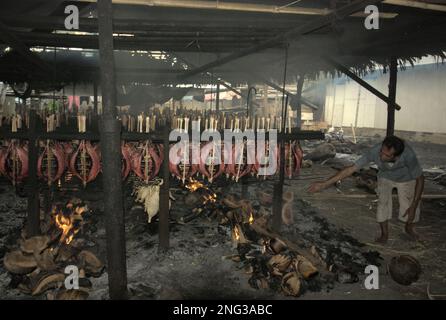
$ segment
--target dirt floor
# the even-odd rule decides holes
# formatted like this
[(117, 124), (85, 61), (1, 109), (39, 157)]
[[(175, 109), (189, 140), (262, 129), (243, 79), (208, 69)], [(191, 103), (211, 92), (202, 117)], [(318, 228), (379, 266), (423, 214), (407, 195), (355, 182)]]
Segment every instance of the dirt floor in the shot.
[[(298, 299), (428, 299), (427, 290), (428, 284), (432, 294), (446, 295), (446, 199), (422, 202), (422, 219), (418, 228), (423, 241), (413, 242), (405, 237), (402, 225), (395, 218), (391, 223), (389, 243), (383, 246), (372, 243), (378, 231), (375, 220), (376, 202), (373, 195), (355, 186), (353, 179), (346, 179), (337, 189), (333, 187), (317, 195), (310, 195), (304, 192), (311, 182), (332, 175), (337, 171), (331, 166), (346, 165), (358, 155), (352, 154), (338, 154), (336, 159), (314, 165), (310, 168), (303, 168), (298, 178), (286, 181), (285, 190), (293, 191), (295, 195), (293, 210), (294, 224), (282, 228), (282, 234), (289, 239), (298, 241), (308, 246), (317, 245), (323, 257), (346, 265), (350, 264), (359, 270), (372, 261), (380, 265), (380, 290), (365, 290), (363, 271), (359, 272), (357, 281), (343, 281), (325, 282), (316, 288), (309, 287)], [(219, 226), (217, 221), (202, 216), (188, 223), (178, 223), (178, 219), (192, 210), (182, 200), (185, 192), (174, 188), (173, 193), (177, 200), (173, 202), (171, 213), (170, 251), (158, 252), (157, 221), (147, 225), (147, 218), (141, 206), (134, 203), (131, 196), (131, 187), (128, 183), (126, 198), (126, 220), (128, 285), (131, 299), (297, 299), (271, 289), (254, 289), (249, 283), (250, 275), (245, 272), (241, 264), (225, 258), (235, 253), (230, 230)], [(79, 188), (58, 191), (58, 201), (64, 201), (76, 196), (86, 201), (92, 213), (88, 226), (80, 235), (86, 246), (105, 261), (105, 239), (104, 216), (101, 198), (100, 183), (100, 179), (83, 190)], [(19, 196), (7, 181), (0, 178), (0, 258), (15, 246), (20, 234), (26, 214), (26, 198)], [(409, 286), (402, 286), (394, 282), (387, 272), (387, 264), (393, 256), (406, 253), (417, 257), (423, 268), (423, 273), (417, 282)], [(424, 169), (446, 168), (446, 145), (415, 144), (411, 144), (417, 153)], [(18, 291), (15, 279), (5, 270), (0, 262), (0, 299), (46, 299), (45, 294), (35, 298)], [(99, 278), (90, 278), (93, 286), (89, 299), (108, 299), (107, 274), (106, 270)], [(247, 187), (246, 197), (253, 201), (254, 208), (258, 210), (257, 191), (272, 191), (273, 181), (254, 181)], [(446, 194), (445, 187), (427, 178), (425, 194)], [(231, 183), (223, 186), (220, 191), (221, 195), (242, 193), (242, 185)], [(353, 152), (358, 152), (378, 141), (375, 139), (365, 139), (354, 148)], [(358, 199), (331, 197), (340, 194), (369, 194), (371, 198)], [(315, 147), (313, 142), (303, 148)], [(397, 213), (397, 200), (393, 208)]]

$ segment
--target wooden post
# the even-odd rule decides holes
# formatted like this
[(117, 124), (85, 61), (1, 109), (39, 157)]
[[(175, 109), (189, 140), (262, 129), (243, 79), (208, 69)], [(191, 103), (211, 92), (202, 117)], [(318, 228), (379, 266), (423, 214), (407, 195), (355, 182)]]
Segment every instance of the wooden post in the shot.
[(217, 83), (216, 94), (216, 111), (219, 112), (220, 106), (220, 83)]
[(36, 111), (33, 109), (30, 110), (29, 129), (28, 163), (29, 173), (27, 184), (28, 204), (27, 229), (27, 236), (30, 237), (38, 235), (41, 233), (40, 226), (40, 213), (39, 192), (39, 188), (37, 174), (38, 148), (38, 141), (35, 134), (36, 130), (37, 118)]
[[(279, 231), (281, 227), (282, 221), (282, 208), (283, 188), (285, 176), (285, 147), (283, 139), (279, 133), (279, 142), (278, 140), (279, 146), (280, 157), (279, 166), (279, 181), (274, 185), (273, 198), (273, 214), (272, 227), (275, 231)], [(282, 127), (283, 129), (283, 124)]]
[(304, 83), (304, 75), (300, 75), (297, 84), (297, 89), (295, 106), (296, 114), (296, 120), (295, 125), (297, 129), (297, 130), (301, 130), (302, 122), (301, 116), (302, 114), (302, 102), (301, 104), (302, 91)]
[(96, 117), (98, 114), (98, 86), (96, 80), (93, 84), (94, 95), (94, 99), (93, 104), (94, 102), (94, 116)]
[(391, 57), (390, 66), (389, 84), (388, 86), (389, 90), (389, 94), (388, 98), (389, 100), (388, 104), (387, 129), (387, 136), (394, 135), (395, 119), (396, 97), (397, 75), (397, 57)]
[(164, 159), (162, 163), (162, 169), (163, 183), (160, 188), (160, 194), (159, 219), (159, 251), (166, 251), (169, 247), (169, 196), (170, 182), (169, 159), (169, 143), (170, 123), (168, 122), (165, 124), (163, 136), (164, 140)]
[(282, 224), (282, 212), (283, 192), (283, 188), (285, 177), (285, 142), (284, 138), (285, 130), (285, 126), (287, 122), (287, 118), (288, 100), (288, 96), (286, 96), (285, 101), (282, 102), (282, 132), (279, 132), (278, 137), (278, 142), (280, 155), (279, 168), (279, 180), (274, 187), (273, 196), (273, 211), (272, 228), (279, 232)]
[(127, 299), (127, 282), (126, 259), (125, 232), (122, 192), (121, 161), (121, 124), (116, 118), (115, 95), (116, 95), (113, 47), (113, 30), (112, 25), (113, 9), (111, 0), (98, 0), (98, 8), (100, 61), (103, 110), (100, 132), (103, 169), (103, 180), (104, 208), (106, 220), (106, 234), (109, 289), (110, 299)]

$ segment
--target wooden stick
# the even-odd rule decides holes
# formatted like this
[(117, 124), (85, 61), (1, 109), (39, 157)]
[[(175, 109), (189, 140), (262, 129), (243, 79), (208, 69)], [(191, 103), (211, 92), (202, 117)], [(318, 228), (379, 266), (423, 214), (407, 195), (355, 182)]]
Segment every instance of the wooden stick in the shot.
[[(369, 194), (335, 194), (325, 195), (320, 194), (322, 195), (305, 195), (301, 198), (322, 199), (343, 198), (364, 199), (377, 199), (378, 197), (377, 195)], [(420, 197), (423, 199), (446, 199), (446, 194), (425, 194)], [(394, 194), (393, 197), (396, 198), (399, 196)]]
[(353, 124), (351, 124), (351, 127), (353, 136), (354, 144), (358, 143), (357, 142), (356, 138), (355, 129), (353, 126)]

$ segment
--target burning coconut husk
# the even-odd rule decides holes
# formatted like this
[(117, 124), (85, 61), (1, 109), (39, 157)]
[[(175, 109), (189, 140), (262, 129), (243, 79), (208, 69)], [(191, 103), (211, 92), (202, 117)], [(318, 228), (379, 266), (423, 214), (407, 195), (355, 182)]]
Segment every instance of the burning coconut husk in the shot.
[[(238, 255), (229, 256), (232, 261), (242, 264), (244, 271), (251, 275), (248, 283), (255, 289), (268, 288), (281, 291), (286, 295), (299, 296), (302, 292), (302, 283), (313, 280), (319, 273), (318, 267), (324, 267), (315, 257), (307, 258), (311, 253), (267, 230), (268, 217), (258, 216), (248, 200), (238, 200), (234, 195), (228, 195), (220, 201), (222, 209), (220, 213), (224, 216), (220, 219), (220, 224), (226, 225), (231, 228), (233, 247), (237, 249)], [(290, 202), (293, 198), (292, 194), (287, 194), (284, 198)]]
[[(87, 206), (78, 200), (73, 200), (64, 205), (56, 205), (52, 208), (50, 219), (51, 223), (46, 228), (47, 234), (19, 240), (18, 248), (6, 254), (4, 258), (4, 266), (11, 274), (18, 275), (21, 280), (17, 287), (22, 293), (38, 296), (47, 293), (47, 299), (87, 299), (91, 283), (86, 276), (100, 276), (104, 268), (103, 264), (93, 252), (84, 249), (78, 244), (82, 241), (74, 241), (76, 236), (80, 234), (84, 223), (83, 214), (88, 211)], [(79, 290), (66, 289), (64, 284), (66, 277), (65, 270), (66, 266), (76, 266), (79, 273)]]

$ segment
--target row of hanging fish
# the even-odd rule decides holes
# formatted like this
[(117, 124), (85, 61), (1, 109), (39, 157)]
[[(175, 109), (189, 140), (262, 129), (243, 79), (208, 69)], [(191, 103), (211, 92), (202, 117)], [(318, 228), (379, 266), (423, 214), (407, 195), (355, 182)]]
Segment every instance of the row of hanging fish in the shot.
[[(268, 161), (260, 163), (254, 149), (246, 148), (246, 142), (242, 146), (237, 148), (233, 145), (232, 160), (224, 162), (230, 156), (223, 143), (218, 145), (212, 141), (201, 144), (199, 152), (200, 158), (197, 165), (192, 160), (193, 150), (190, 144), (188, 152), (185, 147), (176, 149), (179, 162), (169, 161), (169, 171), (175, 177), (184, 182), (188, 179), (197, 175), (211, 182), (221, 176), (225, 176), (238, 182), (240, 178), (247, 175), (258, 176), (262, 167), (269, 165)], [(56, 183), (68, 171), (82, 182), (84, 186), (96, 179), (101, 170), (101, 153), (99, 144), (95, 144), (85, 140), (73, 142), (58, 142), (50, 140), (40, 141), (37, 171), (39, 178), (46, 181), (50, 185)], [(164, 156), (164, 149), (162, 144), (157, 144), (150, 141), (142, 142), (123, 142), (121, 146), (122, 164), (122, 176), (125, 180), (131, 172), (144, 182), (147, 183), (155, 178), (159, 173)], [(28, 175), (28, 143), (16, 140), (9, 140), (0, 149), (0, 174), (8, 178), (14, 185), (23, 181)], [(285, 175), (290, 178), (299, 174), (303, 155), (302, 149), (297, 141), (291, 141), (285, 145)], [(278, 147), (270, 148), (265, 144), (264, 156), (278, 164), (280, 159)], [(255, 159), (255, 163), (248, 163), (248, 159)]]

